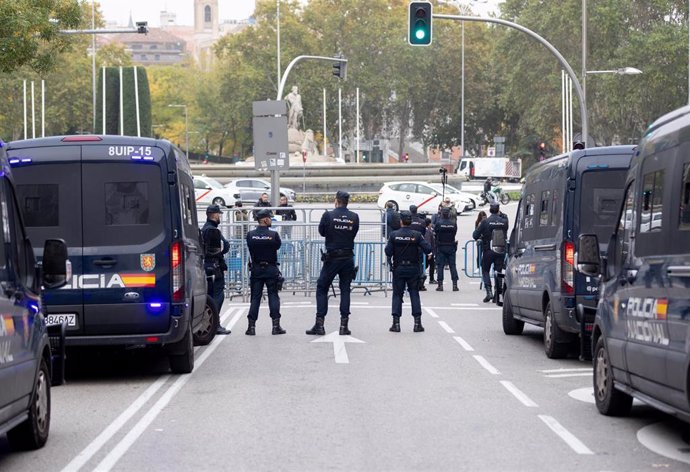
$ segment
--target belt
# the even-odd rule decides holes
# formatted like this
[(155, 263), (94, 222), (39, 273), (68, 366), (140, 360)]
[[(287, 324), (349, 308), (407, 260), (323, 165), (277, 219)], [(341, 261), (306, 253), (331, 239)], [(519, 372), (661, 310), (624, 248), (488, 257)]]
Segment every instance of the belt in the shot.
[(397, 265), (404, 266), (408, 266), (415, 265), (418, 263), (416, 262), (415, 262), (407, 260), (405, 260), (397, 262)]

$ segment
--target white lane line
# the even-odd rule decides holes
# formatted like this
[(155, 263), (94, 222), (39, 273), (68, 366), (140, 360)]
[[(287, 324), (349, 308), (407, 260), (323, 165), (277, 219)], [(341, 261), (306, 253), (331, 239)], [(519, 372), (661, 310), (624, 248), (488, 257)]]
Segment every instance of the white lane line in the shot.
[(566, 429), (553, 417), (545, 415), (538, 415), (539, 418), (556, 434), (569, 446), (578, 454), (589, 455), (595, 454), (583, 443), (576, 437)]
[(476, 303), (451, 303), (451, 306), (460, 307), (475, 307), (480, 306)]
[(532, 400), (523, 392), (516, 387), (512, 382), (503, 380), (499, 382), (525, 406), (535, 408), (539, 406)]
[[(107, 471), (111, 469), (128, 450), (173, 398), (192, 376), (194, 372), (187, 375), (180, 375), (171, 386), (125, 436), (107, 455), (95, 468), (95, 470), (102, 471)], [(228, 336), (216, 337), (212, 342), (195, 362), (195, 370), (199, 368)], [(227, 328), (232, 329), (242, 314), (244, 310), (239, 310), (228, 324)], [(228, 310), (227, 314), (220, 322), (224, 322), (229, 316), (232, 310)]]
[(434, 310), (430, 308), (424, 307), (424, 310), (433, 318), (439, 318), (439, 315), (435, 313), (435, 311)]
[(438, 321), (439, 325), (448, 333), (450, 334), (454, 334), (456, 332), (444, 321)]
[(354, 305), (368, 305), (371, 303), (367, 302), (352, 302), (349, 304)]
[(495, 375), (500, 375), (500, 372), (486, 360), (483, 356), (479, 355), (472, 356), (476, 359), (479, 364), (487, 370), (490, 374)]
[(547, 375), (544, 377), (551, 378), (556, 378), (577, 377), (590, 377), (593, 375), (593, 371), (588, 373), (579, 373), (561, 374), (557, 374)]
[(555, 369), (539, 370), (537, 371), (543, 373), (547, 374), (554, 373), (575, 372), (590, 372), (592, 371), (592, 367), (588, 367), (590, 368), (563, 368)]
[(465, 351), (474, 351), (474, 350), (471, 345), (470, 345), (462, 338), (458, 336), (454, 336), (454, 339), (462, 346)]

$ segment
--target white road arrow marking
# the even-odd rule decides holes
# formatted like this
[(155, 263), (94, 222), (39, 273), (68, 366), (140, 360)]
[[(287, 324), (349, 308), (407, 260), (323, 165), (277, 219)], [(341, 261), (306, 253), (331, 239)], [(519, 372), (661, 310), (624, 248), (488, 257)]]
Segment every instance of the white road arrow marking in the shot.
[(340, 336), (337, 330), (331, 333), (310, 342), (315, 343), (333, 343), (333, 347), (335, 362), (339, 364), (346, 364), (350, 362), (347, 354), (345, 343), (365, 343), (365, 342), (351, 336)]

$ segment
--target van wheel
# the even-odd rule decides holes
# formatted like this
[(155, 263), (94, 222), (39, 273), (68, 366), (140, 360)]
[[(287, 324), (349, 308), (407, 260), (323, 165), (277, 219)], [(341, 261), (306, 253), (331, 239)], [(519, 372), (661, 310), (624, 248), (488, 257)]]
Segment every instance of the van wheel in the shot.
[(42, 358), (35, 384), (32, 398), (32, 402), (29, 409), (29, 416), (27, 420), (14, 428), (7, 433), (8, 440), (13, 449), (37, 449), (43, 447), (47, 441), (50, 427), (51, 398), (50, 393), (50, 374), (46, 360)]
[(192, 373), (194, 366), (194, 356), (193, 339), (191, 323), (189, 323), (186, 334), (182, 340), (176, 343), (175, 347), (180, 347), (184, 346), (184, 351), (179, 354), (169, 354), (169, 362), (172, 373), (179, 374)]
[(394, 201), (389, 201), (385, 204), (391, 203), (393, 206), (394, 211), (399, 211), (399, 207), (397, 203)]
[(219, 197), (217, 197), (212, 200), (212, 204), (217, 205), (223, 207), (225, 206), (225, 202), (223, 198)]
[(545, 352), (548, 358), (555, 359), (564, 358), (568, 353), (570, 344), (559, 342), (565, 335), (557, 325), (554, 318), (550, 302), (548, 302), (544, 312), (544, 344)]
[(523, 331), (524, 327), (524, 321), (518, 320), (513, 317), (513, 311), (508, 292), (505, 292), (504, 297), (503, 303), (502, 318), (502, 322), (504, 334), (509, 335), (521, 335)]
[(212, 298), (207, 295), (205, 305), (202, 314), (202, 318), (199, 327), (193, 336), (194, 345), (202, 346), (210, 343), (214, 339), (219, 323), (219, 318), (218, 311)]
[(607, 350), (604, 342), (603, 335), (597, 341), (594, 354), (593, 369), (593, 382), (595, 401), (597, 407), (600, 413), (609, 416), (623, 416), (629, 414), (632, 404), (633, 398), (629, 395), (614, 388), (613, 381), (613, 374)]

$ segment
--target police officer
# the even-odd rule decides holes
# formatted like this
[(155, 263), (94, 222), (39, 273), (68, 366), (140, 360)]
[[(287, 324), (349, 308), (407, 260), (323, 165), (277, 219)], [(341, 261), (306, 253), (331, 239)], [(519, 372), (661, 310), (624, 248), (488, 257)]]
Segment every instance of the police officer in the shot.
[[(419, 214), (418, 213), (418, 207), (415, 205), (410, 205), (409, 210), (410, 210), (411, 218), (410, 229), (416, 231), (420, 232), (423, 237), (425, 235), (426, 231), (425, 217)], [(424, 284), (426, 277), (424, 267), (423, 252), (419, 250), (419, 262), (418, 260), (420, 282), (420, 286), (419, 290), (423, 291), (427, 290)]]
[(480, 222), (480, 223), (473, 233), (473, 239), (481, 239), (482, 247), (482, 277), (486, 292), (486, 296), (482, 301), (486, 303), (490, 302), (494, 297), (490, 275), (490, 270), (492, 265), (494, 266), (496, 283), (496, 291), (499, 292), (501, 288), (499, 284), (499, 274), (503, 270), (505, 257), (505, 244), (508, 227), (508, 220), (507, 216), (500, 212), (500, 205), (495, 202), (490, 205), (490, 216)]
[(458, 291), (458, 275), (456, 265), (456, 259), (457, 245), (455, 238), (457, 231), (457, 224), (451, 220), (451, 209), (448, 207), (441, 207), (441, 216), (437, 221), (434, 227), (434, 231), (436, 235), (437, 249), (437, 254), (438, 284), (437, 291), (443, 291), (444, 270), (447, 263), (450, 268), (451, 276), (453, 287), (453, 291)]
[(255, 336), (255, 324), (257, 320), (264, 284), (267, 288), (269, 309), (273, 324), (272, 335), (278, 335), (287, 333), (280, 325), (280, 299), (278, 294), (280, 273), (278, 269), (277, 252), (281, 245), (281, 240), (279, 234), (271, 229), (272, 215), (271, 211), (263, 209), (256, 212), (259, 225), (256, 229), (248, 232), (246, 240), (251, 259), (250, 266), (251, 274), (250, 278), (251, 300), (248, 316), (248, 327), (245, 335)]
[(317, 284), (316, 295), (317, 310), (315, 324), (311, 329), (305, 332), (309, 335), (325, 335), (324, 321), (328, 308), (328, 290), (337, 274), (339, 278), (341, 321), (339, 335), (351, 335), (348, 325), (350, 311), (350, 284), (355, 275), (354, 254), (354, 240), (359, 229), (359, 216), (346, 208), (349, 202), (349, 193), (342, 191), (337, 191), (335, 199), (335, 209), (324, 213), (319, 224), (319, 234), (325, 237), (325, 247), (326, 251), (322, 256), (323, 264)]
[(401, 214), (401, 229), (394, 231), (389, 238), (385, 250), (386, 256), (392, 259), (393, 275), (393, 286), (392, 311), (393, 323), (389, 331), (394, 332), (400, 332), (400, 318), (402, 311), (402, 301), (403, 293), (406, 287), (409, 293), (412, 306), (412, 313), (414, 320), (413, 332), (424, 332), (421, 322), (421, 305), (419, 293), (420, 277), (418, 268), (420, 251), (426, 254), (431, 253), (432, 247), (423, 237), (420, 232), (410, 229), (413, 218), (411, 213), (404, 210)]
[[(221, 234), (222, 244), (223, 245), (221, 253), (213, 255), (209, 254), (204, 254), (204, 267), (207, 275), (211, 275), (213, 278), (209, 294), (214, 301), (219, 315), (224, 300), (225, 274), (227, 267), (224, 256), (230, 250), (230, 244)], [(220, 222), (222, 211), (218, 205), (209, 205), (206, 210), (207, 220), (202, 228), (202, 235), (204, 243), (208, 248), (209, 234), (211, 229), (217, 229)], [(226, 335), (232, 332), (224, 328), (219, 323), (215, 334)]]

